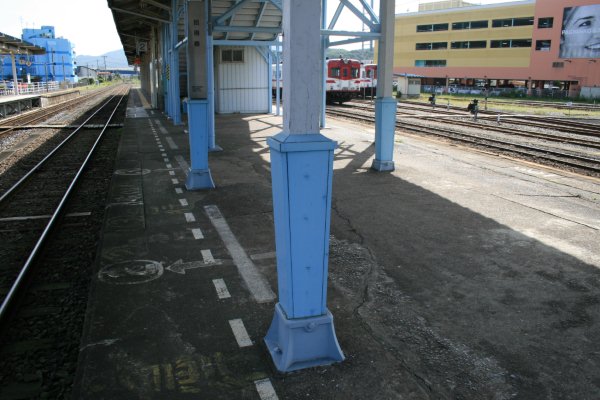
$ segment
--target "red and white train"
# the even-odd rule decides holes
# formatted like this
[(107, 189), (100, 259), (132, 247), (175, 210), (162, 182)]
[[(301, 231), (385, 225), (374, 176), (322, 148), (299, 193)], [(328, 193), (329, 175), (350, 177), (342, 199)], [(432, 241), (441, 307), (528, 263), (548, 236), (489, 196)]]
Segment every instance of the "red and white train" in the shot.
[(370, 96), (376, 96), (377, 78), (377, 64), (364, 64), (361, 70), (362, 90), (361, 95), (365, 97)]
[[(364, 96), (375, 95), (375, 90), (377, 82), (377, 64), (362, 64), (359, 60), (338, 58), (338, 59), (327, 59), (326, 99), (328, 103), (337, 102), (341, 104), (354, 98)], [(276, 69), (274, 64), (273, 69), (273, 82), (272, 80), (273, 96), (276, 92)], [(280, 87), (282, 86), (282, 82), (280, 82)]]

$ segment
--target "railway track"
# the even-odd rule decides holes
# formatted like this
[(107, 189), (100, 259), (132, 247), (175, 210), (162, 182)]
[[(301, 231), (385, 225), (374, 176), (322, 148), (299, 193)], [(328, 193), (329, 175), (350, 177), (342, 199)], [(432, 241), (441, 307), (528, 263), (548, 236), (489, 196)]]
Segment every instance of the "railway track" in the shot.
[[(478, 118), (484, 120), (521, 125), (525, 127), (535, 127), (543, 129), (550, 129), (569, 134), (580, 134), (578, 135), (600, 138), (600, 130), (597, 124), (583, 122), (582, 120), (574, 121), (569, 118), (561, 117), (526, 115), (516, 115), (491, 111), (484, 111), (480, 109)], [(426, 119), (435, 119), (441, 116), (462, 116), (469, 117), (469, 113), (462, 107), (451, 106), (449, 107), (440, 102), (434, 109), (429, 105), (423, 103), (405, 102), (398, 102), (398, 110), (404, 112), (418, 112), (430, 114), (420, 116)], [(374, 107), (367, 102), (355, 101), (346, 105), (360, 104), (366, 107)]]
[[(573, 126), (573, 128), (564, 131), (552, 124), (545, 123), (545, 120), (538, 123), (527, 120), (514, 121), (514, 117), (504, 117), (502, 124), (499, 118), (494, 119), (488, 116), (479, 114), (477, 119), (494, 123), (495, 124), (478, 124), (477, 127), (487, 131), (524, 137), (537, 138), (559, 143), (567, 143), (571, 145), (579, 145), (587, 149), (600, 149), (600, 130), (592, 125), (580, 123), (567, 122), (565, 126)], [(401, 107), (397, 108), (397, 116), (402, 119), (409, 118), (415, 118), (442, 123), (450, 123), (454, 126), (474, 127), (471, 115), (463, 111), (457, 112), (435, 109), (422, 107), (416, 108), (421, 114), (414, 114), (415, 109), (407, 110)], [(348, 105), (373, 113), (374, 107), (360, 104), (356, 105), (349, 103)], [(553, 132), (540, 132), (539, 129), (550, 130)], [(537, 132), (528, 128), (538, 128)], [(519, 126), (517, 127), (506, 126), (507, 124)]]
[[(458, 129), (451, 127), (434, 124), (427, 125), (422, 122), (412, 122), (405, 118), (395, 124), (397, 129), (421, 135), (425, 134), (440, 137), (498, 153), (525, 159), (548, 165), (571, 169), (589, 175), (600, 176), (600, 157), (596, 156), (597, 152), (591, 154), (587, 151), (566, 150), (543, 144), (520, 143), (506, 138), (492, 136), (484, 130), (488, 127), (479, 127), (472, 122), (468, 125), (471, 130)], [(330, 115), (374, 124), (374, 112), (364, 109), (360, 110), (336, 107), (331, 107), (326, 111)], [(587, 141), (581, 140), (577, 144), (581, 146), (587, 146)], [(560, 141), (555, 135), (549, 135), (552, 141)], [(542, 136), (537, 136), (538, 139), (547, 139)], [(591, 143), (595, 146), (599, 143), (595, 141)], [(452, 125), (455, 125), (456, 120), (452, 119)], [(570, 139), (563, 138), (563, 142)], [(524, 136), (529, 135), (525, 131)]]
[[(9, 134), (9, 133), (19, 129), (29, 129), (37, 127), (31, 125), (41, 121), (45, 121), (59, 114), (74, 108), (81, 107), (82, 103), (90, 101), (93, 104), (97, 103), (105, 95), (114, 91), (116, 87), (112, 86), (106, 88), (100, 89), (73, 99), (54, 105), (39, 109), (34, 110), (12, 117), (0, 120), (0, 138)], [(50, 129), (61, 129), (63, 124), (59, 124), (55, 127), (47, 123), (43, 128)]]
[[(0, 292), (2, 303), (0, 310), (0, 355), (0, 398), (65, 398), (69, 390), (78, 354), (78, 339), (69, 340), (80, 334), (85, 308), (91, 261), (82, 262), (95, 248), (96, 233), (87, 233), (87, 229), (97, 229), (104, 211), (103, 199), (108, 187), (118, 136), (108, 127), (115, 118), (122, 119), (124, 115), (128, 89), (123, 88), (122, 93), (115, 95), (96, 108), (91, 115), (80, 119), (79, 128), (61, 143), (61, 147), (53, 151), (0, 196), (0, 234), (2, 263), (0, 267)], [(83, 130), (85, 124), (100, 124), (104, 128)]]

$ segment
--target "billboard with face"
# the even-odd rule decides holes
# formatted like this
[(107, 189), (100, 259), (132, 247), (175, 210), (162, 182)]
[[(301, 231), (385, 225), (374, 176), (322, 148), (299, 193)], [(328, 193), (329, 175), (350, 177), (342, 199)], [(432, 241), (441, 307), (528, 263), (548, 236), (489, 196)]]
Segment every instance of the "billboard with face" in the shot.
[(600, 4), (564, 8), (559, 58), (600, 58)]

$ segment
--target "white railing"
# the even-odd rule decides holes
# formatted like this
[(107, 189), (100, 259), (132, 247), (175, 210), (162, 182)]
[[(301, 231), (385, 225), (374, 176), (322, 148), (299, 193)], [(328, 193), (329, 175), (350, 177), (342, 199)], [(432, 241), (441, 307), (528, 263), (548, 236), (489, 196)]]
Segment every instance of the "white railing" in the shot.
[[(19, 95), (37, 94), (59, 90), (61, 88), (60, 82), (56, 81), (49, 81), (51, 82), (18, 83), (18, 89)], [(0, 96), (9, 96), (14, 95), (14, 81), (0, 81)]]

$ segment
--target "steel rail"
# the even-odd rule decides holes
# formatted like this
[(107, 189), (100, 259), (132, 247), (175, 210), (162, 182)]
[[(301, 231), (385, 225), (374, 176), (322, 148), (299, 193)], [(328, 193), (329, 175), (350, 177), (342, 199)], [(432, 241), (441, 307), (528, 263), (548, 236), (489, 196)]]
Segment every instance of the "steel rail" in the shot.
[[(485, 137), (438, 128), (426, 127), (416, 124), (406, 123), (402, 124), (396, 123), (396, 129), (402, 129), (410, 131), (416, 131), (420, 133), (426, 133), (451, 139), (486, 147), (545, 160), (598, 173), (600, 173), (599, 160), (572, 154), (558, 152), (553, 150), (534, 147)], [(374, 122), (374, 117), (370, 116), (336, 110), (329, 110), (328, 113), (348, 118), (357, 119), (370, 122)], [(577, 160), (592, 164), (590, 166), (567, 160), (561, 159), (559, 157)], [(481, 143), (485, 141), (489, 143)], [(553, 157), (548, 156), (553, 155)]]
[[(85, 100), (91, 99), (97, 96), (114, 91), (115, 87), (113, 86), (90, 93), (85, 94), (77, 98), (72, 99), (44, 108), (35, 109), (28, 113), (5, 119), (0, 120), (0, 137), (6, 136), (9, 133), (24, 126), (48, 118), (72, 107)], [(16, 123), (16, 126), (8, 124), (12, 123)]]
[[(496, 112), (479, 110), (478, 119), (492, 120), (500, 118), (502, 122), (553, 130), (563, 132), (570, 134), (576, 134), (584, 136), (600, 137), (599, 126), (579, 121), (563, 120), (550, 116), (547, 117), (534, 115), (504, 114)], [(402, 102), (411, 107), (403, 108), (398, 105), (398, 112), (402, 112), (407, 114), (411, 111), (423, 111), (446, 116), (459, 116), (470, 117), (469, 113), (462, 108), (451, 106), (450, 111), (440, 102), (433, 111), (430, 105)], [(368, 103), (359, 103), (360, 107), (369, 108), (369, 109), (374, 107)], [(426, 119), (435, 119), (439, 117), (435, 115), (419, 117)], [(347, 104), (348, 106), (357, 107), (351, 104)]]
[(15, 190), (25, 181), (38, 169), (48, 160), (74, 136), (79, 130), (83, 129), (86, 123), (91, 119), (114, 99), (118, 95), (113, 95), (110, 99), (101, 106), (88, 118), (56, 147), (48, 154), (36, 165), (29, 171), (18, 181), (11, 187), (3, 193), (0, 197), (0, 204)]
[(32, 264), (35, 258), (63, 209), (65, 204), (92, 156), (99, 143), (103, 137), (106, 130), (118, 108), (126, 94), (124, 93), (112, 112), (105, 125), (89, 152), (62, 198), (41, 235), (16, 279), (3, 301), (0, 307), (0, 322), (5, 316), (9, 305), (15, 295)]

